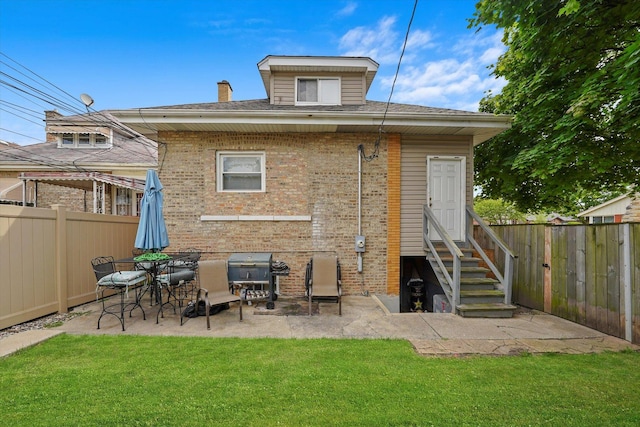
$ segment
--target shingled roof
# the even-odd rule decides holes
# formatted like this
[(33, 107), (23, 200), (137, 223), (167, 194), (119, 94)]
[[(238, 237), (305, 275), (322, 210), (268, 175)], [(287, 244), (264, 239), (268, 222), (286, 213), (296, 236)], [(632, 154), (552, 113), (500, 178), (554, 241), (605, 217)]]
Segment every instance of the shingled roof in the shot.
[[(387, 108), (387, 103), (378, 101), (367, 101), (361, 105), (317, 105), (306, 107), (302, 107), (294, 105), (280, 105), (272, 104), (266, 99), (260, 99), (224, 102), (201, 103), (185, 104), (144, 108), (141, 110), (170, 110), (231, 111), (306, 111), (329, 112), (345, 112), (384, 113)], [(393, 103), (389, 103), (387, 112), (398, 113), (440, 114), (449, 116), (456, 115), (493, 116), (492, 114), (423, 106), (419, 105)]]
[(81, 170), (87, 168), (94, 169), (100, 165), (111, 167), (115, 165), (147, 165), (154, 168), (157, 164), (157, 144), (152, 141), (141, 137), (137, 139), (114, 141), (113, 146), (108, 148), (59, 148), (55, 142), (48, 142), (10, 148), (0, 151), (0, 164), (7, 165), (40, 165), (52, 168), (59, 167), (65, 169), (76, 168)]

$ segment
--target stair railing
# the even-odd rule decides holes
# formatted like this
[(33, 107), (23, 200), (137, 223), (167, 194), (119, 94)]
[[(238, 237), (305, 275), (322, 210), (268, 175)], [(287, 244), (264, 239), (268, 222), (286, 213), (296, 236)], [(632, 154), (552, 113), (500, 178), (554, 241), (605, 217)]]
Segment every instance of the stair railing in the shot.
[[(478, 253), (498, 280), (505, 296), (504, 301), (505, 304), (511, 304), (512, 292), (512, 281), (514, 260), (516, 257), (506, 244), (481, 218), (470, 206), (466, 206), (467, 220), (467, 239)], [(473, 235), (474, 233), (474, 220), (490, 239), (496, 247), (503, 251), (504, 257), (504, 271), (501, 272), (490, 259), (483, 249), (475, 239)]]
[[(454, 313), (458, 312), (456, 308), (460, 303), (460, 287), (461, 269), (463, 253), (450, 236), (443, 228), (431, 209), (425, 204), (423, 207), (423, 249), (428, 249), (437, 263), (446, 281), (450, 288), (450, 293), (445, 292)], [(445, 245), (452, 257), (453, 261), (453, 265), (452, 274), (449, 273), (442, 260), (439, 253), (435, 248), (429, 235), (429, 224)]]

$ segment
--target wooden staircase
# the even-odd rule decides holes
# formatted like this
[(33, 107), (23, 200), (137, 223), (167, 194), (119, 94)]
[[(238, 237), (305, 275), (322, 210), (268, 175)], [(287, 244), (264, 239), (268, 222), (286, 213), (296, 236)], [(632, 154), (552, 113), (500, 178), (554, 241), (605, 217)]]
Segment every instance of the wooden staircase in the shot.
[[(513, 313), (517, 307), (511, 304), (505, 304), (505, 292), (499, 288), (500, 282), (489, 276), (490, 270), (480, 266), (481, 259), (474, 257), (472, 249), (458, 246), (462, 253), (460, 275), (460, 304), (456, 305), (455, 310), (460, 316), (482, 318), (507, 318), (512, 317)], [(427, 250), (427, 260), (430, 264), (449, 301), (453, 301), (451, 290), (440, 267), (431, 251)], [(453, 257), (449, 251), (444, 245), (434, 245), (439, 257), (451, 276), (453, 272)]]

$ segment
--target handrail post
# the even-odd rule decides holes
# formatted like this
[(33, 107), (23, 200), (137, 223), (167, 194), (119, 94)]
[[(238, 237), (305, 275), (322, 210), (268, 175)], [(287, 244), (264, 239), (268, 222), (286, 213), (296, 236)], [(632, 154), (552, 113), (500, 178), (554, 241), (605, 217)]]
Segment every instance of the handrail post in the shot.
[(513, 266), (514, 258), (509, 253), (505, 253), (505, 258), (504, 281), (504, 293), (505, 295), (504, 300), (505, 304), (511, 304), (512, 298), (512, 294)]
[(502, 274), (498, 271), (497, 267), (491, 262), (486, 254), (476, 241), (473, 235), (473, 226), (466, 236), (479, 253), (482, 258), (487, 264), (492, 272), (496, 275), (502, 286), (505, 295), (504, 300), (505, 304), (511, 304), (512, 292), (513, 268), (515, 255), (511, 251), (504, 241), (477, 215), (470, 206), (466, 206), (467, 215), (471, 222), (475, 220), (485, 233), (489, 237), (496, 247), (504, 252), (505, 256), (505, 262)]
[[(423, 246), (425, 251), (428, 249), (432, 254), (442, 273), (442, 274), (451, 290), (451, 294), (445, 294), (452, 305), (452, 309), (455, 314), (456, 308), (460, 302), (460, 289), (461, 267), (461, 260), (463, 255), (460, 249), (442, 227), (434, 216), (426, 203), (423, 207)], [(447, 249), (452, 256), (453, 260), (453, 274), (450, 275), (443, 263), (439, 255), (435, 249), (428, 234), (429, 225), (429, 221), (432, 221), (433, 227), (441, 238)]]
[(457, 311), (456, 307), (460, 304), (460, 290), (461, 268), (461, 261), (459, 257), (455, 256), (453, 258), (453, 275), (454, 273), (453, 280), (454, 285), (453, 288), (453, 298), (452, 311), (457, 315)]

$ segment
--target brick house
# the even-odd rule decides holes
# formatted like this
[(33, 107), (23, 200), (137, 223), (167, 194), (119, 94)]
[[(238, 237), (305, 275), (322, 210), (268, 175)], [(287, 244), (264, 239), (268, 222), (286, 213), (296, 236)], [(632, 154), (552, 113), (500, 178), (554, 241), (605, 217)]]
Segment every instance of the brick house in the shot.
[(138, 202), (144, 190), (144, 182), (147, 169), (157, 167), (157, 143), (127, 128), (106, 112), (72, 116), (64, 116), (55, 111), (46, 111), (46, 142), (24, 146), (13, 146), (0, 151), (0, 182), (7, 184), (1, 195), (5, 202), (47, 208), (54, 204), (64, 204), (70, 211), (103, 213), (118, 215), (137, 215)]
[[(290, 266), (291, 274), (280, 281), (280, 293), (300, 296), (304, 291), (305, 266), (315, 252), (336, 252), (341, 262), (343, 288), (347, 294), (399, 295), (416, 262), (424, 263), (423, 206), (428, 202), (453, 240), (464, 242), (466, 224), (465, 207), (473, 204), (473, 147), (510, 127), (510, 117), (481, 113), (365, 100), (379, 65), (370, 58), (350, 57), (267, 56), (257, 64), (266, 91), (267, 99), (232, 101), (232, 87), (226, 80), (218, 83), (218, 102), (111, 111), (122, 123), (159, 142), (159, 175), (164, 187), (164, 212), (172, 248), (200, 247), (205, 253), (203, 257), (225, 259), (235, 252), (267, 252)], [(365, 237), (364, 253), (355, 251), (357, 236)]]

